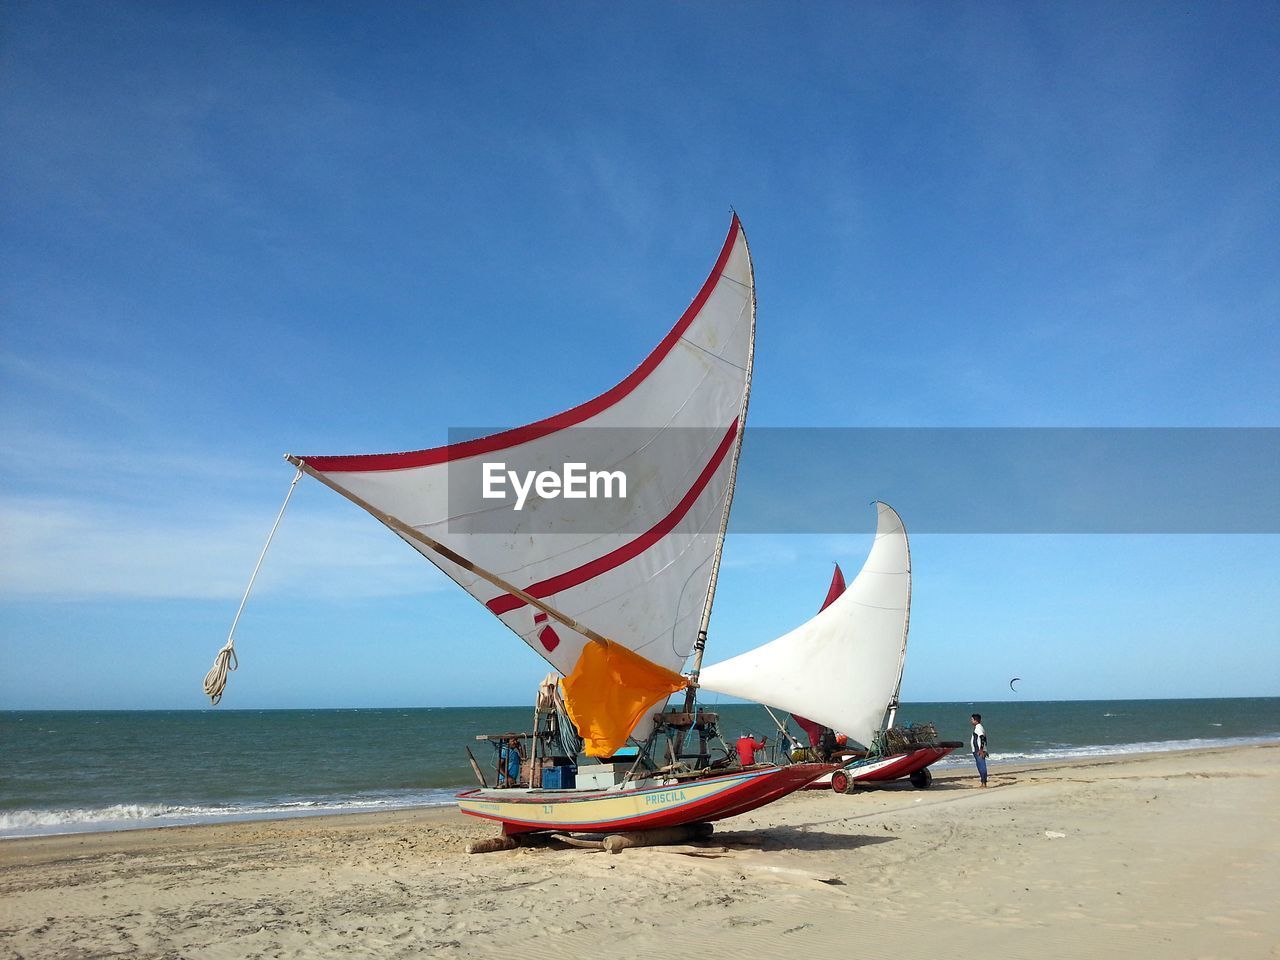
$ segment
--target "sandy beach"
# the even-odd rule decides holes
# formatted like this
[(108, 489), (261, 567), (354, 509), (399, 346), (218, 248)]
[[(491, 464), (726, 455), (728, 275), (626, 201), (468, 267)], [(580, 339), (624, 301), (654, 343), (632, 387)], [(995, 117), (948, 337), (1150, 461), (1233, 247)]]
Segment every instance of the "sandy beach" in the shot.
[(845, 796), (810, 791), (721, 825), (704, 845), (627, 850), (617, 855), (556, 846), (468, 856), (465, 841), (495, 834), (496, 828), (446, 809), (0, 841), (0, 958), (156, 957), (213, 958), (367, 956), (524, 957), (630, 956), (658, 949), (704, 958), (821, 954), (863, 957), (1091, 957), (1280, 958), (1280, 744), (996, 769), (985, 791), (966, 769), (944, 772), (925, 792), (901, 784)]

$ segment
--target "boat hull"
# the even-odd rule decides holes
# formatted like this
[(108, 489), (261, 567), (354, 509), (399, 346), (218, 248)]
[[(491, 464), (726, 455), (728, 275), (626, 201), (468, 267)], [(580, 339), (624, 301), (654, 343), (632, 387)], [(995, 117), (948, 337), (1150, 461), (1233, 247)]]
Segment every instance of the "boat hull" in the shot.
[[(948, 755), (956, 748), (952, 746), (939, 745), (869, 760), (858, 760), (840, 769), (855, 783), (885, 782), (903, 778), (927, 767)], [(805, 789), (831, 789), (832, 774), (828, 773), (820, 776), (806, 784)]]
[(834, 764), (806, 763), (783, 767), (770, 766), (717, 775), (677, 784), (623, 791), (521, 790), (472, 789), (456, 796), (461, 812), (501, 823), (506, 834), (540, 831), (558, 831), (580, 833), (606, 833), (652, 829), (719, 820), (755, 809), (800, 789), (813, 779), (838, 769)]

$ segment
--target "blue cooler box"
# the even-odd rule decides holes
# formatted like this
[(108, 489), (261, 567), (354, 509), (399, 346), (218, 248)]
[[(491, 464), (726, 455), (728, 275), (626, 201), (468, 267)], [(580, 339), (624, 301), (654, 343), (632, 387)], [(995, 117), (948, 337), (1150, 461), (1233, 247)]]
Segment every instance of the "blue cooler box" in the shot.
[(542, 789), (570, 789), (575, 786), (576, 776), (576, 767), (565, 765), (546, 768), (542, 771)]

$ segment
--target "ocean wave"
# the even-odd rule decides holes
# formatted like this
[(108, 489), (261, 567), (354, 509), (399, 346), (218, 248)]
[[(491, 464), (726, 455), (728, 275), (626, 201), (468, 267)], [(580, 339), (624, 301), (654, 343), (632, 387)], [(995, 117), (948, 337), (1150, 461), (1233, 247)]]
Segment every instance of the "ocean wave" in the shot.
[(100, 807), (0, 810), (0, 838), (8, 838), (195, 824), (222, 821), (272, 819), (343, 813), (370, 812), (428, 806), (443, 806), (452, 803), (456, 791), (448, 788), (399, 796), (363, 796), (336, 798), (288, 799), (269, 803), (210, 805), (191, 805), (156, 803), (124, 803)]
[[(1106, 745), (1089, 745), (1057, 746), (1045, 749), (1003, 752), (991, 752), (988, 759), (993, 762), (1013, 763), (1081, 759), (1148, 753), (1158, 753), (1185, 750), (1273, 743), (1280, 741), (1280, 733), (1274, 736), (1173, 740), (1126, 743)], [(940, 766), (950, 766), (973, 763), (971, 753), (958, 751), (936, 764)]]
[(97, 823), (111, 824), (167, 816), (199, 816), (207, 812), (212, 812), (212, 808), (172, 806), (160, 804), (117, 804), (108, 807), (58, 810), (21, 810), (0, 812), (0, 832), (33, 828), (55, 827), (67, 824), (78, 823), (92, 824)]

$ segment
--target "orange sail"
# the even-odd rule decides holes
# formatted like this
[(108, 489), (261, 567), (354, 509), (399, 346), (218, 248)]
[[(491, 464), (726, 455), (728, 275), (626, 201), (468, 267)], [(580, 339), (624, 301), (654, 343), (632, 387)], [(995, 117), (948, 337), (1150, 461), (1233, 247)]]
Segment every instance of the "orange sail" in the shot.
[(687, 685), (684, 677), (649, 661), (619, 645), (611, 643), (589, 643), (583, 650), (572, 672), (561, 682), (567, 710), (584, 741), (586, 754), (595, 757), (611, 756), (626, 743), (629, 734), (650, 708)]

